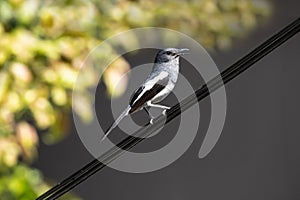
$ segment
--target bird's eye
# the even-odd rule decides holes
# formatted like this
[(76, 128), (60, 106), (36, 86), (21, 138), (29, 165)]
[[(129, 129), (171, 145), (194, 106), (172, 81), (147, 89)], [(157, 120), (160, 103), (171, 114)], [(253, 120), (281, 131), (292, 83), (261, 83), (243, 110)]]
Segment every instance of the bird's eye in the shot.
[(167, 51), (166, 53), (167, 55), (171, 55), (174, 54), (170, 51)]

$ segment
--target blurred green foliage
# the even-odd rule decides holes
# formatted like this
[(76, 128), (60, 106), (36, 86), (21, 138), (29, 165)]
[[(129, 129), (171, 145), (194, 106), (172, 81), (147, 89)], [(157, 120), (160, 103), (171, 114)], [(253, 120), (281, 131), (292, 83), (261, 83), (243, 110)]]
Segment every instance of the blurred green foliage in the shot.
[(13, 199), (19, 200), (26, 199), (35, 199), (36, 197), (36, 193), (39, 193), (43, 191), (48, 188), (40, 183), (40, 178), (41, 180), (40, 174), (37, 170), (33, 170), (23, 165), (18, 165), (9, 169), (9, 172), (6, 173), (1, 177), (0, 182), (1, 187), (0, 188), (1, 199), (8, 199), (6, 200)]
[[(165, 27), (180, 31), (189, 35), (200, 41), (202, 45), (209, 49), (227, 49), (231, 44), (233, 37), (239, 37), (245, 33), (257, 23), (258, 17), (268, 15), (270, 11), (268, 2), (263, 0), (191, 0), (187, 1), (173, 0), (146, 0), (142, 1), (118, 0), (103, 1), (97, 0), (62, 0), (58, 1), (46, 0), (9, 0), (0, 2), (0, 199), (9, 200), (22, 200), (33, 199), (49, 187), (45, 182), (39, 171), (28, 167), (37, 155), (37, 149), (40, 136), (48, 144), (54, 143), (64, 137), (68, 130), (71, 105), (84, 122), (91, 121), (91, 108), (89, 97), (84, 91), (89, 88), (95, 86), (97, 79), (93, 64), (86, 66), (82, 72), (85, 79), (82, 83), (80, 91), (72, 103), (72, 89), (79, 71), (89, 52), (101, 42), (112, 35), (131, 28), (149, 26)], [(129, 66), (125, 59), (120, 58), (105, 71), (103, 79), (110, 95), (120, 95), (126, 89), (126, 83), (117, 92), (112, 93), (115, 82), (129, 70)], [(103, 51), (103, 55), (99, 55), (99, 60), (104, 59), (115, 54), (108, 46), (107, 51)], [(69, 196), (65, 199), (77, 199), (73, 196)]]
[[(40, 172), (38, 170), (29, 168), (29, 167), (23, 164), (15, 166), (11, 168), (5, 173), (2, 171), (0, 182), (0, 188), (1, 200), (32, 200), (37, 198), (37, 194), (39, 194), (51, 188), (40, 180), (42, 179)], [(61, 198), (63, 200), (78, 200), (80, 199), (70, 194), (68, 194)]]

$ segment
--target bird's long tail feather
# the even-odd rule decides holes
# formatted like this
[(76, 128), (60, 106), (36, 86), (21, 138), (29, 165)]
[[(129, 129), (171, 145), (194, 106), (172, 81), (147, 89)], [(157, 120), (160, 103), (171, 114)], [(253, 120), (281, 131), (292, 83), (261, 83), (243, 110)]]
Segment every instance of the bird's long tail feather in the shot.
[(103, 141), (109, 134), (120, 122), (124, 117), (128, 115), (131, 108), (132, 107), (128, 106), (115, 121), (106, 132), (102, 138), (101, 141)]

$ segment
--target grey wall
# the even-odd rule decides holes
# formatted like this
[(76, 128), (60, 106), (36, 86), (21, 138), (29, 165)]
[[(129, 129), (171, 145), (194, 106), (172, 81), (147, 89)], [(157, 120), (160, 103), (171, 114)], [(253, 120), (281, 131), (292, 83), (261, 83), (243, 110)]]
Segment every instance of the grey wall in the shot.
[[(143, 199), (198, 199), (215, 200), (219, 199), (238, 200), (295, 200), (300, 199), (300, 141), (299, 115), (300, 111), (299, 75), (300, 71), (300, 35), (298, 34), (248, 71), (229, 83), (226, 87), (228, 105), (227, 110), (227, 117), (221, 138), (209, 156), (201, 160), (197, 157), (199, 148), (202, 142), (204, 131), (199, 131), (196, 140), (186, 153), (174, 163), (163, 169), (155, 172), (144, 174), (132, 174), (124, 173), (108, 168), (97, 174), (77, 187), (72, 191), (85, 199), (91, 200), (96, 199)], [(217, 52), (211, 55), (221, 71), (287, 24), (299, 16), (300, 12), (300, 1), (290, 0), (273, 0), (274, 12), (271, 18), (243, 39), (237, 39), (232, 49), (227, 52)], [(92, 159), (81, 143), (73, 129), (69, 137), (55, 146), (46, 146), (41, 144), (39, 151), (39, 159), (35, 165), (44, 172), (45, 176), (55, 181), (59, 181), (78, 169)], [(200, 105), (204, 122), (209, 118), (204, 115), (209, 112), (209, 100), (204, 100)], [(99, 105), (104, 105), (110, 103), (104, 96)], [(171, 129), (175, 124), (169, 124)], [(105, 123), (111, 123), (110, 119)], [(104, 88), (100, 86), (100, 90)]]

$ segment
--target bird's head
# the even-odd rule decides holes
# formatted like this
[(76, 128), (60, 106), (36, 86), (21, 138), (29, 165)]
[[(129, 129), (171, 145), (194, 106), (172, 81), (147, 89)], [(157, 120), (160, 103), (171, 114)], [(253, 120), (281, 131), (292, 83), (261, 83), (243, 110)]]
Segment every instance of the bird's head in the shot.
[(177, 59), (179, 59), (179, 56), (186, 54), (190, 50), (186, 48), (181, 49), (173, 48), (167, 48), (158, 52), (156, 56), (155, 63), (162, 63), (171, 61)]

